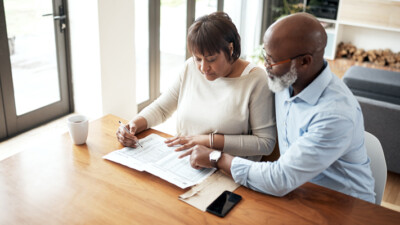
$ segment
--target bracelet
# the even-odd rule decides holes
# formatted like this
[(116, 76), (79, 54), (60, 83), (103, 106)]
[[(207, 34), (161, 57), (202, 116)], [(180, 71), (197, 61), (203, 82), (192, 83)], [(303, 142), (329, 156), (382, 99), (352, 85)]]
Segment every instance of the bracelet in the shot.
[(214, 147), (214, 133), (211, 133), (211, 145), (210, 145), (213, 150)]
[(212, 142), (212, 133), (209, 133), (209, 145), (211, 149), (213, 147), (211, 147), (213, 143)]

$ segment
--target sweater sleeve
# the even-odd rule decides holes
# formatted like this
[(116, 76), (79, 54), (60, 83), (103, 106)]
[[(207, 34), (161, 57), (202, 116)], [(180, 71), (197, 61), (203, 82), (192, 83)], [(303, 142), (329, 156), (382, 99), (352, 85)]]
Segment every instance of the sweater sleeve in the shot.
[[(274, 97), (273, 93), (269, 90), (267, 80), (263, 74), (257, 83), (250, 97), (249, 108), (249, 121), (251, 132), (249, 135), (224, 135), (224, 152), (237, 156), (250, 156), (249, 159), (258, 160), (260, 159), (262, 155), (267, 155), (271, 154), (274, 148), (276, 140), (276, 123), (275, 118)], [(257, 69), (251, 73), (261, 73), (260, 69)]]
[(153, 127), (162, 123), (168, 119), (175, 111), (177, 108), (180, 91), (181, 86), (184, 75), (187, 71), (187, 62), (184, 68), (179, 75), (168, 89), (168, 90), (161, 94), (162, 95), (147, 107), (142, 110), (138, 115), (144, 117), (147, 121), (147, 128)]

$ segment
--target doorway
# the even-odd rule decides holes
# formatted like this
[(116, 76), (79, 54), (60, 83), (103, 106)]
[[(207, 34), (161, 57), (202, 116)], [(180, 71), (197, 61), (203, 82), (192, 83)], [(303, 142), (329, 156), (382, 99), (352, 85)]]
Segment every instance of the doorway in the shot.
[(68, 41), (67, 11), (66, 2), (62, 0), (3, 0), (0, 4), (0, 122), (0, 140), (7, 138), (67, 114), (72, 111), (72, 101), (69, 89), (70, 85), (67, 45)]

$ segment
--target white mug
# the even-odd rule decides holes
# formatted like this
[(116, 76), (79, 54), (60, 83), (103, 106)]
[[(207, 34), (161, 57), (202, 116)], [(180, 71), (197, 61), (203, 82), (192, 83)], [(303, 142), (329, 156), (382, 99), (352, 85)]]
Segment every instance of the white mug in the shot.
[(87, 117), (83, 115), (74, 115), (67, 118), (67, 123), (69, 131), (70, 136), (74, 144), (79, 145), (84, 144), (86, 141), (88, 134), (88, 127), (89, 125)]

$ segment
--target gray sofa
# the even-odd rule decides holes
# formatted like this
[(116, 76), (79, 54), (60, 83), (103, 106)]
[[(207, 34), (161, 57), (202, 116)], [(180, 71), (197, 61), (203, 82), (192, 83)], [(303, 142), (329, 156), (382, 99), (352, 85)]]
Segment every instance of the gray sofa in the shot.
[(361, 106), (364, 118), (365, 130), (369, 132), (378, 138), (383, 148), (388, 170), (393, 172), (400, 173), (400, 72), (395, 72), (356, 66), (352, 66), (344, 75), (343, 80), (357, 98)]

